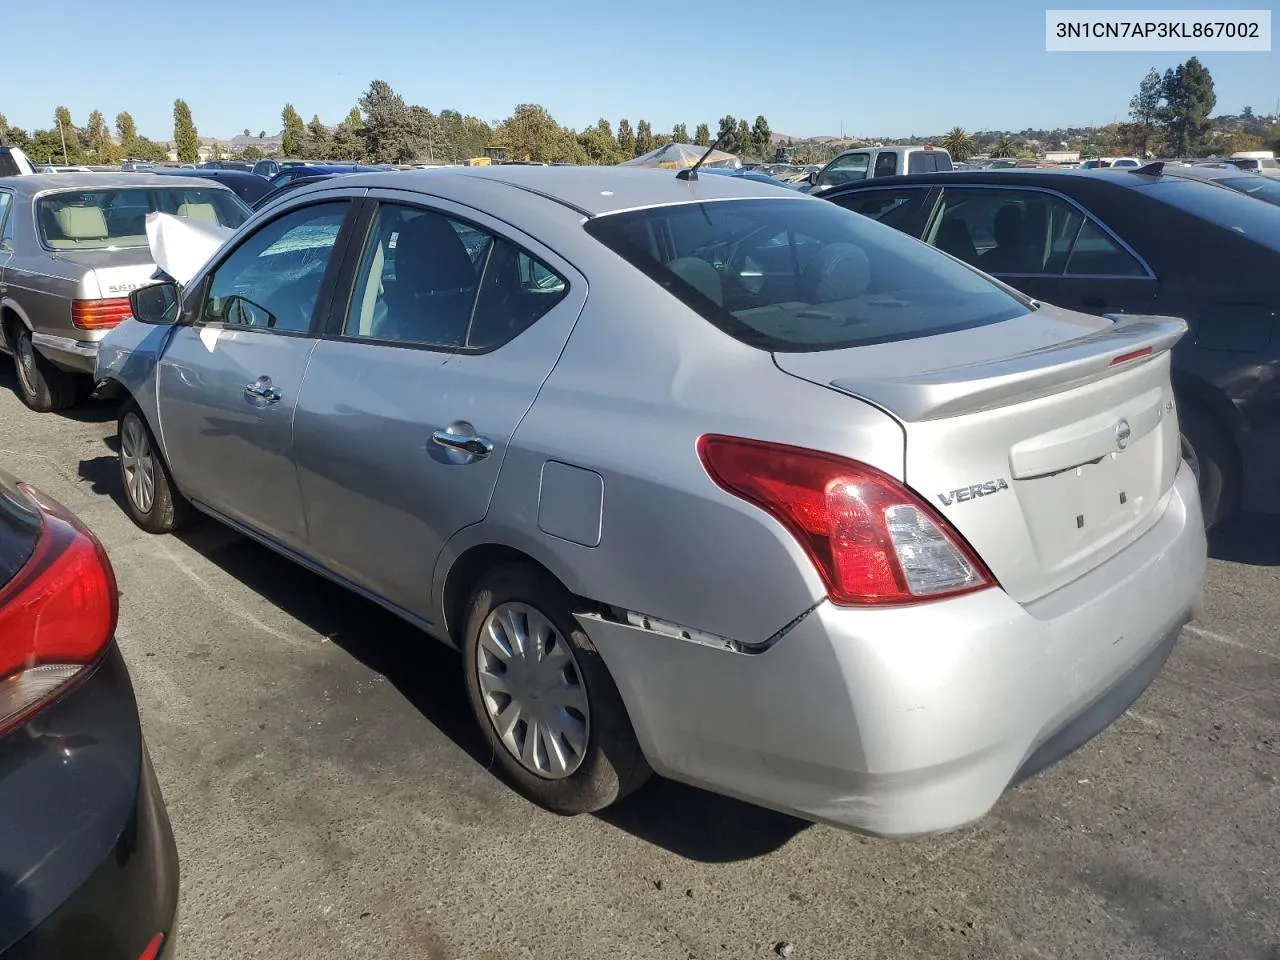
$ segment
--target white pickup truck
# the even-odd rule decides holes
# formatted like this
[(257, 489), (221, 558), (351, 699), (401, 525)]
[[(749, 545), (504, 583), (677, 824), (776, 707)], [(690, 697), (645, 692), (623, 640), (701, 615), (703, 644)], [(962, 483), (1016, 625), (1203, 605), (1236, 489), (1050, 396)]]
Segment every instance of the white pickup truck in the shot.
[(949, 152), (945, 149), (929, 145), (901, 145), (893, 146), (857, 148), (840, 153), (821, 169), (810, 176), (810, 192), (815, 193), (828, 188), (865, 179), (907, 174), (928, 173), (953, 170), (953, 165)]

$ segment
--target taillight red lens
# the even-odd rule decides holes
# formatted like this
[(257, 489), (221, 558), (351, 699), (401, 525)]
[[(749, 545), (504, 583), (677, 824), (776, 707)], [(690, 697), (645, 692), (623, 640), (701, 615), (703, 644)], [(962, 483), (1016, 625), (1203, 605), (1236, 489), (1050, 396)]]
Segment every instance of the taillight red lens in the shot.
[(165, 943), (165, 937), (163, 933), (156, 933), (149, 942), (144, 952), (140, 955), (139, 960), (157, 960), (162, 955), (162, 951)]
[(44, 526), (32, 556), (14, 578), (0, 590), (0, 733), (22, 722), (97, 659), (113, 638), (118, 612), (118, 592), (112, 568), (98, 539), (63, 507), (24, 485), (21, 490), (40, 508)]
[(72, 322), (75, 327), (88, 330), (113, 328), (132, 314), (129, 298), (114, 298), (112, 299), (86, 300), (73, 300), (72, 305)]
[(994, 579), (970, 548), (931, 507), (896, 480), (870, 466), (830, 454), (790, 446), (708, 434), (698, 440), (698, 453), (709, 475), (723, 489), (762, 508), (786, 527), (804, 547), (825, 583), (830, 598), (837, 603), (865, 605), (905, 604), (965, 593), (994, 585)]

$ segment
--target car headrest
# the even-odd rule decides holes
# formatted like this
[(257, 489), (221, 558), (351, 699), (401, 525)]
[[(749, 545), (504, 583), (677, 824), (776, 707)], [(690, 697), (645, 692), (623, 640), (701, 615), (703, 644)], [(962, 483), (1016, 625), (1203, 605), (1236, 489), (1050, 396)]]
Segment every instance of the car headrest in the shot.
[(218, 218), (215, 206), (211, 203), (183, 203), (178, 206), (176, 216), (217, 224), (220, 222)]
[(722, 307), (724, 303), (723, 286), (719, 273), (711, 263), (696, 257), (681, 257), (668, 262), (667, 268), (674, 274), (717, 305)]
[(815, 256), (805, 268), (802, 275), (802, 286), (806, 300), (812, 304), (843, 300), (861, 296), (870, 284), (870, 264), (865, 252), (855, 244), (844, 242), (828, 244)]
[(63, 206), (54, 213), (60, 231), (67, 240), (97, 240), (106, 238), (109, 234), (104, 214), (100, 208), (92, 206)]
[(459, 235), (444, 217), (433, 214), (422, 214), (403, 224), (399, 230), (394, 253), (396, 280), (396, 286), (405, 292), (436, 293), (474, 288), (477, 279), (474, 265)]

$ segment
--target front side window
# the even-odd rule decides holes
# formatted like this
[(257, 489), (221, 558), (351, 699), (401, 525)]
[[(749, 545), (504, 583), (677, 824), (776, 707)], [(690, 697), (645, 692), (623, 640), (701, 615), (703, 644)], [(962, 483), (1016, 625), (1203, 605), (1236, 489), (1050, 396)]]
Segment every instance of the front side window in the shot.
[(929, 243), (994, 275), (1061, 275), (1065, 272), (1075, 276), (1146, 276), (1142, 265), (1097, 224), (1064, 199), (1038, 191), (1010, 189), (956, 187), (945, 189), (933, 222), (924, 237)]
[(448, 349), (487, 350), (505, 344), (531, 325), (564, 297), (568, 283), (551, 269), (511, 243), (469, 223), (419, 208), (390, 203), (380, 205), (369, 233), (343, 330), (345, 336)]
[(586, 231), (717, 327), (744, 343), (770, 351), (818, 351), (915, 338), (1004, 321), (1028, 312), (1029, 302), (907, 236), (828, 202), (784, 198), (680, 204), (595, 217), (585, 224)]
[(918, 215), (930, 190), (926, 188), (873, 189), (856, 190), (832, 199), (840, 206), (900, 230), (909, 230), (913, 219)]
[(12, 194), (7, 191), (0, 191), (0, 247), (7, 249), (12, 249), (12, 219), (9, 215), (12, 202)]
[(870, 165), (870, 155), (865, 152), (859, 152), (837, 157), (820, 176), (819, 185), (826, 187), (839, 185), (866, 179)]
[(203, 322), (298, 333), (310, 330), (319, 294), (349, 204), (345, 201), (319, 204), (296, 209), (264, 225), (234, 250), (214, 271), (206, 293), (202, 313)]
[(112, 249), (147, 246), (145, 219), (148, 213), (160, 212), (196, 219), (231, 228), (239, 227), (249, 216), (249, 209), (227, 189), (202, 187), (155, 187), (65, 191), (38, 198), (36, 218), (42, 242), (50, 249)]

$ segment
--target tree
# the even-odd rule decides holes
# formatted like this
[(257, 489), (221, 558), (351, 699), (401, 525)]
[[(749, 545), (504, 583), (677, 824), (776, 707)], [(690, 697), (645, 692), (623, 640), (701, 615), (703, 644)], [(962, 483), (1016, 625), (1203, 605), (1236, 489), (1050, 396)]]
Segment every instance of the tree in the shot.
[(519, 104), (511, 115), (496, 130), (496, 141), (507, 148), (510, 159), (549, 163), (560, 162), (577, 163), (585, 159), (585, 153), (576, 136), (558, 124), (545, 108), (537, 104)]
[(641, 119), (637, 124), (635, 137), (634, 156), (642, 156), (654, 150), (654, 139), (651, 124), (646, 120)]
[(211, 141), (207, 148), (207, 154), (206, 158), (212, 160), (219, 160), (223, 159), (223, 152), (220, 144), (216, 139)]
[(351, 161), (357, 161), (363, 157), (364, 145), (360, 135), (363, 127), (363, 122), (359, 109), (353, 107), (347, 116), (338, 126), (334, 132), (331, 143), (331, 153), (335, 159)]
[(481, 155), (484, 148), (490, 144), (493, 138), (493, 131), (489, 124), (473, 116), (461, 114), (458, 110), (444, 109), (438, 116), (439, 138), (433, 149), (436, 159), (451, 162), (458, 162)]
[(635, 151), (636, 145), (635, 138), (629, 119), (624, 118), (619, 121), (617, 139), (618, 146), (621, 153), (625, 158), (631, 158), (637, 155)]
[(0, 143), (6, 143), (9, 129), (9, 125), (6, 117), (2, 114), (0, 114)]
[(990, 154), (993, 158), (1012, 158), (1017, 156), (1018, 152), (1018, 148), (1013, 139), (1007, 136), (1001, 136), (996, 142), (991, 149)]
[(1253, 108), (1248, 105), (1243, 107), (1241, 116), (1247, 121), (1253, 119), (1254, 115)]
[(265, 139), (266, 135), (265, 130), (260, 130), (258, 134), (258, 139)]
[(699, 123), (696, 128), (694, 140), (694, 145), (706, 147), (710, 145), (711, 141), (709, 127), (707, 123)]
[(138, 138), (135, 122), (129, 112), (120, 112), (115, 119), (115, 126), (121, 149), (126, 158), (134, 157)]
[(174, 101), (173, 114), (174, 123), (173, 136), (176, 148), (177, 158), (180, 163), (195, 163), (199, 158), (199, 137), (190, 109), (185, 100), (179, 98)]
[(1138, 90), (1129, 103), (1129, 109), (1131, 124), (1129, 128), (1130, 140), (1136, 153), (1144, 159), (1147, 155), (1160, 117), (1163, 83), (1159, 73), (1153, 66), (1140, 82)]
[(386, 81), (374, 80), (358, 102), (363, 116), (363, 125), (361, 131), (366, 156), (374, 163), (396, 163), (416, 151), (411, 139), (409, 110), (403, 98), (393, 90)]
[(96, 110), (91, 113), (88, 126), (90, 143), (90, 152), (95, 161), (100, 164), (109, 164), (118, 162), (120, 158), (116, 146), (112, 140), (103, 114)]
[(256, 145), (250, 144), (241, 151), (240, 159), (251, 162), (262, 159), (264, 155), (263, 151)]
[(54, 115), (55, 122), (54, 132), (59, 138), (59, 147), (58, 151), (64, 163), (79, 163), (84, 159), (77, 130), (72, 121), (69, 110), (64, 106), (57, 106)]
[(738, 121), (737, 134), (737, 140), (738, 146), (735, 152), (750, 156), (754, 155), (751, 128), (747, 120), (744, 118)]
[(954, 161), (963, 162), (974, 155), (975, 151), (973, 138), (962, 127), (956, 126), (942, 139), (941, 144), (948, 152)]
[(763, 160), (771, 160), (773, 155), (772, 132), (766, 118), (762, 115), (757, 115), (751, 129), (751, 137), (752, 151), (755, 156)]
[(671, 137), (671, 141), (678, 143), (689, 143), (689, 135), (685, 123), (678, 123), (673, 126)]
[(32, 140), (30, 136), (24, 129), (10, 126), (7, 126), (4, 133), (3, 142), (7, 145), (20, 148), (30, 156)]
[(609, 123), (606, 119), (600, 118), (597, 123), (578, 134), (578, 141), (584, 152), (587, 162), (598, 165), (614, 165), (626, 159), (619, 148)]
[(717, 139), (723, 138), (720, 143), (719, 149), (732, 153), (738, 153), (741, 148), (737, 139), (738, 121), (731, 115), (726, 115), (720, 120), (717, 132)]
[(309, 156), (315, 159), (325, 159), (330, 155), (332, 139), (330, 132), (316, 113), (307, 126), (306, 151)]
[(1177, 156), (1185, 157), (1202, 148), (1211, 127), (1209, 116), (1216, 104), (1213, 81), (1209, 71), (1193, 56), (1175, 69), (1167, 69), (1161, 83), (1164, 106), (1161, 112), (1161, 121), (1170, 147)]
[(306, 137), (306, 128), (301, 117), (291, 103), (287, 103), (281, 111), (282, 130), (281, 153), (287, 157), (297, 157), (304, 151)]
[(245, 138), (251, 138), (251, 133), (249, 128), (244, 128), (242, 135)]

